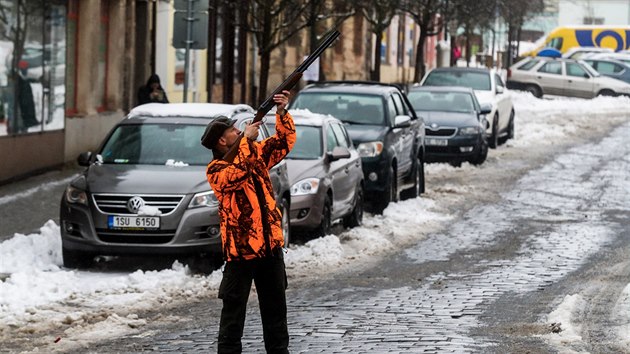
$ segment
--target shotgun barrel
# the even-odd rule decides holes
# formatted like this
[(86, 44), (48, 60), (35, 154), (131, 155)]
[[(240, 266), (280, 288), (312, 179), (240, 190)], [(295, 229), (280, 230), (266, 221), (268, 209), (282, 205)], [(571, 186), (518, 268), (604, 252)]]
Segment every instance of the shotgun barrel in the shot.
[[(273, 100), (274, 95), (282, 93), (285, 90), (291, 90), (300, 80), (303, 74), (314, 61), (340, 36), (340, 32), (337, 30), (332, 30), (324, 39), (314, 51), (273, 91), (259, 107), (256, 113), (252, 123), (254, 123), (262, 120), (264, 116), (268, 113), (275, 104)], [(238, 147), (243, 136), (242, 132), (239, 138), (223, 156), (223, 160), (230, 162), (235, 158), (238, 152)]]

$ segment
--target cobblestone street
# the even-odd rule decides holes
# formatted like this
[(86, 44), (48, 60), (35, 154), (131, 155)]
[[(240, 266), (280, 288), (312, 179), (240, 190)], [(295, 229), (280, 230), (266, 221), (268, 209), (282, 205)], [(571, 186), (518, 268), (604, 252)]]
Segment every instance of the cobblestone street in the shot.
[[(517, 181), (510, 192), (503, 193), (500, 202), (474, 207), (442, 233), (434, 234), (397, 255), (392, 256), (364, 271), (338, 274), (333, 278), (292, 287), (288, 290), (289, 306), (290, 350), (296, 353), (451, 353), (557, 352), (548, 342), (555, 335), (545, 317), (566, 294), (581, 293), (587, 302), (597, 293), (609, 312), (625, 286), (630, 269), (627, 256), (630, 251), (627, 198), (630, 146), (623, 143), (629, 128), (626, 124), (599, 143), (573, 148)], [(193, 320), (187, 324), (160, 328), (107, 344), (102, 343), (89, 348), (98, 352), (108, 349), (123, 352), (153, 351), (179, 353), (190, 352), (214, 352), (220, 305), (218, 299), (181, 307), (179, 313), (188, 312)], [(246, 353), (264, 352), (261, 325), (254, 294), (251, 299), (243, 344)], [(619, 343), (615, 333), (603, 331), (597, 336), (586, 338), (573, 349), (601, 353), (622, 353), (630, 350)], [(585, 315), (584, 321), (611, 324), (612, 318), (593, 313)], [(605, 283), (599, 268), (613, 269)], [(618, 324), (627, 323), (628, 314), (626, 310)], [(597, 291), (588, 283), (596, 283)]]

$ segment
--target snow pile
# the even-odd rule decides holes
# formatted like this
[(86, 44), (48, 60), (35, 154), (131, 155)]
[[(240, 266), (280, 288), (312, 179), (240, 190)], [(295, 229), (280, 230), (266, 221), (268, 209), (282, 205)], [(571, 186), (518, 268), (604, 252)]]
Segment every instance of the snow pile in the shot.
[(547, 317), (547, 322), (549, 325), (556, 324), (560, 324), (561, 332), (548, 334), (543, 336), (551, 343), (561, 347), (562, 344), (579, 342), (583, 341), (581, 335), (579, 334), (581, 329), (580, 322), (581, 310), (586, 309), (586, 303), (579, 294), (565, 296), (561, 304), (552, 312)]
[(138, 216), (159, 216), (162, 214), (158, 207), (151, 206), (147, 205), (143, 205), (139, 208), (138, 212)]
[[(40, 234), (25, 235), (17, 234), (12, 238), (0, 244), (0, 253), (2, 256), (0, 260), (0, 273), (25, 273), (36, 272), (59, 271), (62, 264), (60, 230), (53, 220), (49, 220), (40, 230)], [(3, 301), (4, 296), (0, 296), (0, 301)]]
[(182, 167), (189, 166), (189, 164), (182, 161), (176, 161), (173, 159), (168, 159), (165, 164), (167, 166), (178, 167)]
[(610, 97), (602, 96), (589, 100), (575, 98), (557, 97), (550, 99), (537, 99), (529, 93), (517, 91), (510, 91), (515, 111), (515, 131), (516, 139), (508, 140), (505, 146), (526, 147), (533, 145), (552, 145), (556, 144), (565, 137), (574, 135), (581, 129), (598, 129), (598, 120), (623, 118), (628, 113), (621, 107), (630, 107), (630, 97)]

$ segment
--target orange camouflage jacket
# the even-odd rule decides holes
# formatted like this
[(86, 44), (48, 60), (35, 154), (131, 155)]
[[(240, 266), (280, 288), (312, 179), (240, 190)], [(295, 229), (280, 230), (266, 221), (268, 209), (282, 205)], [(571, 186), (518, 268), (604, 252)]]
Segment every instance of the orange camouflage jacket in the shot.
[[(284, 116), (276, 115), (276, 134), (260, 142), (253, 142), (246, 138), (241, 138), (238, 155), (231, 164), (217, 157), (209, 163), (207, 170), (207, 179), (218, 200), (223, 253), (225, 261), (246, 260), (269, 256), (272, 250), (285, 246), (281, 224), (281, 213), (276, 204), (269, 174), (269, 170), (286, 156), (294, 145), (296, 139), (295, 126), (291, 115), (287, 112)], [(260, 201), (264, 199), (262, 206)]]

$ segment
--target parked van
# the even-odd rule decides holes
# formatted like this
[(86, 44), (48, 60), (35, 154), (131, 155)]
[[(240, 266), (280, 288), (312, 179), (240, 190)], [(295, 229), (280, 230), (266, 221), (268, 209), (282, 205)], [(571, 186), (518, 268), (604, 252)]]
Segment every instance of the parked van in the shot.
[(574, 47), (594, 47), (609, 48), (616, 52), (624, 50), (630, 49), (630, 26), (579, 25), (581, 26), (570, 26), (558, 27), (548, 34), (543, 45), (532, 51), (523, 54), (523, 56), (536, 56), (539, 51), (545, 48), (554, 48), (563, 53)]

